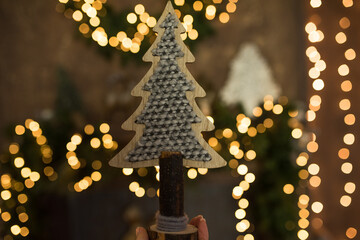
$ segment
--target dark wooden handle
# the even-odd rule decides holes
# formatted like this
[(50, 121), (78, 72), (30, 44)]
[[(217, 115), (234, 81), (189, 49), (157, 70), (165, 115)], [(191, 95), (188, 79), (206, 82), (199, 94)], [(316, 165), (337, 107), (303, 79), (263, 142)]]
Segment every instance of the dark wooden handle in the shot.
[(179, 217), (184, 216), (184, 190), (183, 167), (183, 158), (180, 152), (162, 152), (161, 156), (159, 160), (160, 170), (160, 187), (159, 206), (160, 214), (164, 216)]

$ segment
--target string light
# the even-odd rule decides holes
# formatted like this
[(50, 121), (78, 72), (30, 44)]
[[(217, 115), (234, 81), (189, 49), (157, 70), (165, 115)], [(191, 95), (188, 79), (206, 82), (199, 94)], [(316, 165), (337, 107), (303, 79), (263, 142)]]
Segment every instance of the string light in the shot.
[[(114, 31), (113, 29), (105, 29), (102, 25), (102, 19), (108, 11), (106, 8), (106, 1), (97, 0), (93, 1), (86, 1), (82, 4), (79, 4), (77, 0), (59, 0), (59, 3), (56, 8), (59, 11), (64, 13), (65, 17), (71, 18), (76, 22), (82, 23), (79, 26), (79, 32), (83, 34), (86, 38), (90, 36), (99, 45), (103, 47), (108, 45), (124, 52), (129, 52), (136, 53), (140, 51), (140, 48), (145, 36), (152, 37), (153, 35), (149, 28), (153, 28), (156, 24), (157, 20), (147, 12), (143, 4), (138, 4), (134, 7), (134, 11), (126, 14), (126, 20), (130, 27), (133, 24), (138, 31), (130, 34), (131, 31), (127, 32), (123, 30)], [(236, 11), (236, 1), (231, 0), (227, 3), (217, 0), (216, 6), (207, 1), (195, 1), (192, 6), (187, 5), (184, 0), (175, 0), (175, 7), (179, 8), (185, 5), (191, 8), (196, 12), (202, 12), (208, 20), (213, 20), (217, 15), (220, 22), (226, 24), (230, 19), (230, 15)], [(184, 17), (178, 8), (174, 10), (181, 20), (186, 30), (186, 33), (182, 35), (184, 41), (188, 36), (190, 40), (196, 40), (199, 35), (197, 30), (193, 26), (194, 17), (187, 13)], [(225, 5), (226, 12), (217, 13), (217, 5)], [(114, 36), (109, 35), (108, 32), (117, 32)], [(72, 3), (74, 9), (70, 8)], [(125, 37), (121, 36), (126, 33)]]

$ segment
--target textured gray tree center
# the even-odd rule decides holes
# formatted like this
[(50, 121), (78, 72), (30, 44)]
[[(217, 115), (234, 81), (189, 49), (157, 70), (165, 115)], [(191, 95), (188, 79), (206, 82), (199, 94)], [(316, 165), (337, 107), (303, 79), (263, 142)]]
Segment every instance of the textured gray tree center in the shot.
[(195, 137), (194, 133), (191, 126), (192, 124), (201, 122), (200, 118), (196, 115), (186, 96), (186, 91), (193, 91), (195, 86), (187, 79), (185, 74), (179, 68), (176, 58), (180, 58), (184, 56), (180, 46), (176, 41), (174, 30), (179, 23), (176, 16), (169, 13), (160, 27), (165, 29), (164, 33), (156, 48), (152, 51), (153, 56), (160, 56), (160, 60), (153, 74), (142, 89), (151, 93), (143, 110), (134, 123), (145, 125), (143, 135), (135, 147), (127, 156), (126, 160), (132, 162), (156, 159), (160, 157), (162, 151), (168, 151), (181, 152), (185, 159), (200, 161), (210, 161), (212, 156), (203, 148)]

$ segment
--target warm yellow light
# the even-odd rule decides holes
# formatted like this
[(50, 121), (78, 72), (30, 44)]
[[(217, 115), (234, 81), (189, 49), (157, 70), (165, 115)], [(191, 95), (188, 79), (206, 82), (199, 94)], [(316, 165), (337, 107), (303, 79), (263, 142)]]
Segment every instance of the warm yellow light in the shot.
[(236, 10), (236, 4), (232, 2), (229, 2), (226, 6), (226, 8), (227, 12), (232, 13), (234, 13)]
[(133, 42), (130, 48), (130, 50), (132, 53), (136, 53), (139, 52), (140, 48), (140, 45), (138, 43), (134, 42), (134, 44)]
[(302, 130), (298, 128), (296, 128), (292, 130), (292, 134), (291, 132), (293, 138), (297, 139), (301, 138), (302, 134)]
[(129, 13), (127, 16), (127, 21), (131, 24), (132, 24), (136, 23), (137, 19), (137, 15), (134, 13)]
[(95, 17), (97, 14), (97, 10), (95, 8), (91, 7), (86, 10), (86, 14), (91, 18)]
[(143, 23), (146, 23), (150, 16), (147, 12), (142, 13), (139, 17), (141, 19), (139, 20)]
[(48, 166), (44, 168), (44, 174), (49, 177), (50, 175), (51, 177), (54, 173), (54, 169), (50, 166)]
[(255, 107), (252, 112), (255, 117), (260, 117), (262, 114), (262, 109), (259, 107)]
[(26, 194), (20, 194), (19, 193), (18, 198), (19, 203), (23, 204), (27, 202), (28, 198)]
[(24, 166), (25, 162), (23, 158), (22, 157), (18, 157), (14, 159), (14, 163), (15, 167), (20, 168)]
[(247, 150), (245, 157), (246, 155), (247, 160), (252, 160), (256, 158), (256, 152), (253, 150), (249, 150), (248, 152)]
[(299, 229), (297, 236), (298, 234), (298, 238), (301, 240), (304, 240), (308, 238), (309, 236), (309, 234), (306, 230), (302, 229), (300, 231)]
[(140, 198), (144, 196), (145, 194), (145, 189), (141, 187), (140, 187), (135, 191), (135, 195)]
[(71, 152), (75, 151), (77, 147), (74, 143), (70, 142), (68, 143), (67, 143), (66, 147), (68, 151), (72, 151)]
[(215, 16), (216, 12), (216, 7), (214, 5), (210, 5), (208, 6), (207, 6), (206, 10), (206, 14), (209, 16)]
[(335, 39), (338, 44), (342, 44), (346, 42), (347, 41), (347, 37), (344, 32), (339, 32), (335, 37)]
[(17, 225), (12, 225), (10, 229), (12, 234), (15, 235), (15, 236), (20, 234), (20, 227)]
[(238, 204), (240, 208), (245, 209), (249, 206), (249, 201), (247, 199), (243, 198), (239, 200)]
[(350, 49), (352, 48), (348, 49), (347, 49), (344, 54), (346, 59), (350, 61), (351, 60), (355, 59), (356, 57), (356, 51), (355, 53), (354, 49)]
[(239, 185), (244, 191), (246, 191), (250, 188), (250, 184), (246, 181), (241, 181)]
[(273, 108), (272, 111), (273, 109), (274, 114), (277, 114), (278, 115), (282, 113), (283, 112), (283, 108), (280, 104), (276, 104)]
[(250, 226), (250, 224), (248, 220), (244, 219), (243, 220), (239, 222), (236, 226), (236, 230), (239, 232), (245, 232)]
[(216, 147), (218, 145), (218, 141), (215, 137), (211, 137), (208, 141), (209, 145), (212, 147)]
[(91, 175), (91, 179), (94, 181), (100, 181), (102, 177), (101, 173), (97, 171), (93, 172)]
[(6, 201), (7, 200), (11, 198), (11, 192), (8, 190), (3, 190), (1, 193), (1, 198)]
[(255, 175), (252, 173), (247, 173), (244, 178), (245, 178), (245, 180), (249, 183), (253, 183), (255, 180)]
[(123, 172), (124, 175), (128, 176), (132, 174), (133, 172), (133, 168), (123, 168), (122, 172)]
[(39, 123), (35, 122), (36, 121), (31, 121), (29, 124), (29, 129), (34, 132), (35, 131), (39, 130), (40, 126)]
[(3, 174), (1, 177), (1, 184), (4, 189), (9, 189), (11, 186), (11, 176), (8, 174)]
[(97, 149), (95, 148), (99, 148), (101, 144), (100, 140), (97, 138), (92, 138), (90, 142), (91, 147)]
[(100, 25), (100, 19), (97, 17), (92, 17), (94, 18), (90, 18), (89, 23), (94, 27), (96, 27)]
[(219, 16), (219, 20), (220, 22), (225, 24), (225, 23), (229, 22), (230, 18), (229, 14), (225, 12), (222, 12)]
[(229, 150), (230, 154), (235, 155), (237, 155), (239, 153), (240, 149), (239, 148), (235, 146), (231, 146)]
[(83, 34), (87, 34), (90, 30), (89, 26), (85, 23), (82, 23), (79, 27), (79, 31)]
[(233, 188), (233, 193), (236, 197), (240, 197), (243, 193), (243, 189), (239, 186), (237, 186)]
[(310, 212), (306, 209), (305, 210), (304, 208), (300, 210), (299, 213), (299, 217), (302, 218), (307, 218), (309, 216)]
[(17, 125), (15, 128), (15, 133), (18, 135), (23, 135), (25, 132), (25, 127), (21, 125)]
[(296, 162), (298, 166), (305, 166), (307, 164), (308, 158), (305, 156), (301, 156), (303, 155), (299, 156), (296, 160)]
[(308, 168), (308, 172), (312, 175), (317, 175), (319, 173), (320, 169), (319, 165), (318, 165), (314, 163), (313, 163), (309, 165)]
[(352, 89), (352, 85), (351, 81), (347, 80), (346, 80), (341, 83), (341, 87), (342, 91), (347, 92), (351, 91)]
[(347, 133), (343, 138), (344, 143), (348, 145), (352, 145), (355, 141), (355, 137), (354, 134), (350, 133)]
[(89, 124), (84, 127), (84, 132), (88, 135), (90, 135), (94, 133), (94, 127), (91, 125)]
[(353, 165), (349, 162), (346, 162), (342, 164), (341, 169), (344, 174), (349, 174), (351, 173), (353, 169)]
[(26, 167), (24, 168), (22, 168), (21, 173), (22, 177), (24, 178), (28, 178), (30, 176), (31, 172), (30, 168)]
[(312, 141), (308, 143), (307, 146), (307, 150), (312, 153), (316, 152), (317, 151), (319, 146), (318, 145), (315, 141)]
[(309, 184), (313, 187), (315, 188), (320, 186), (321, 182), (321, 178), (318, 176), (312, 176), (309, 180)]
[(238, 166), (237, 171), (240, 175), (244, 175), (247, 174), (248, 170), (248, 167), (246, 165), (242, 164)]
[(264, 103), (264, 109), (267, 111), (271, 111), (273, 107), (273, 101), (271, 100), (266, 100)]
[(345, 111), (350, 109), (351, 105), (351, 103), (349, 99), (342, 99), (339, 103), (339, 107), (340, 109)]
[(203, 3), (200, 1), (195, 1), (193, 5), (194, 10), (197, 11), (201, 11), (203, 7)]
[(293, 193), (294, 191), (294, 186), (291, 184), (287, 184), (285, 185), (284, 185), (283, 189), (284, 193), (289, 194)]
[(314, 202), (311, 206), (312, 211), (315, 213), (320, 213), (323, 209), (323, 204), (320, 202)]
[(81, 11), (78, 10), (74, 11), (74, 12), (72, 16), (72, 17), (74, 20), (79, 22), (80, 21), (83, 19), (83, 15)]
[(195, 29), (191, 29), (188, 33), (189, 38), (192, 40), (194, 40), (198, 38), (198, 31)]
[(346, 236), (350, 239), (356, 238), (355, 237), (357, 234), (357, 230), (355, 228), (351, 227), (347, 229), (346, 232)]
[(11, 218), (11, 217), (10, 213), (6, 212), (3, 212), (1, 215), (2, 220), (5, 222), (9, 221)]
[(310, 3), (311, 7), (313, 8), (317, 8), (321, 6), (322, 2), (321, 0), (311, 0)]
[(134, 192), (140, 187), (139, 183), (134, 181), (135, 182), (130, 183), (129, 188), (130, 191)]
[(250, 137), (255, 137), (257, 135), (257, 131), (255, 127), (250, 127), (247, 132)]
[(13, 143), (9, 145), (9, 152), (12, 154), (17, 154), (19, 151), (19, 144), (15, 143)]
[(152, 28), (153, 27), (156, 25), (157, 21), (154, 17), (149, 17), (146, 22), (148, 26)]
[(303, 219), (299, 219), (298, 224), (300, 228), (304, 229), (308, 227), (309, 225), (309, 221), (307, 219), (301, 218)]
[(344, 6), (344, 7), (349, 8), (347, 7), (352, 7), (353, 5), (353, 0), (343, 0), (342, 2)]
[(75, 156), (70, 156), (68, 159), (68, 164), (71, 166), (76, 166), (79, 162), (77, 157)]
[(309, 196), (308, 196), (304, 194), (303, 194), (301, 195), (300, 195), (299, 199), (299, 203), (303, 205), (307, 205), (308, 204), (310, 199)]
[(18, 216), (19, 220), (24, 223), (24, 222), (28, 221), (29, 218), (27, 214), (25, 213), (20, 213)]
[(355, 183), (351, 182), (347, 182), (344, 187), (345, 192), (348, 192), (346, 193), (351, 194), (355, 192), (356, 188), (356, 187)]
[(340, 204), (345, 207), (351, 206), (350, 205), (352, 201), (352, 198), (351, 197), (347, 195), (343, 195), (340, 199)]
[(25, 237), (28, 236), (29, 232), (29, 229), (26, 227), (21, 227), (20, 232), (21, 236)]
[(349, 65), (343, 64), (339, 66), (338, 71), (339, 75), (344, 76), (348, 75), (350, 71), (350, 70), (348, 66)]
[(30, 179), (26, 179), (25, 182), (24, 181), (26, 187), (30, 189), (30, 188), (34, 187), (35, 183)]
[(348, 125), (353, 125), (355, 123), (356, 119), (354, 115), (355, 114), (347, 114), (344, 118), (344, 122)]
[(350, 153), (349, 149), (345, 148), (343, 148), (339, 150), (338, 153), (339, 158), (343, 159), (344, 160), (348, 158), (350, 154)]
[(202, 175), (206, 175), (208, 171), (208, 169), (206, 168), (198, 168), (198, 172)]
[(340, 19), (339, 24), (341, 28), (346, 29), (350, 27), (350, 20), (346, 17), (344, 17)]
[(271, 128), (273, 125), (273, 120), (269, 118), (268, 118), (264, 120), (264, 126), (267, 128)]
[(231, 138), (233, 135), (233, 133), (231, 129), (227, 128), (223, 130), (223, 136), (226, 138)]
[(134, 9), (136, 14), (140, 15), (145, 12), (145, 7), (141, 4), (137, 4)]
[(242, 209), (239, 209), (235, 211), (235, 217), (238, 219), (243, 219), (246, 215), (246, 211)]
[(183, 6), (185, 2), (185, 0), (176, 0), (174, 1), (177, 6)]
[(196, 169), (192, 168), (188, 170), (187, 174), (190, 179), (195, 179), (197, 177), (197, 173)]
[(32, 181), (35, 182), (39, 180), (40, 178), (40, 174), (38, 172), (34, 171), (35, 172), (31, 172), (30, 176), (29, 176)]
[(308, 73), (309, 77), (312, 77), (310, 78), (315, 79), (319, 77), (320, 75), (320, 71), (316, 68), (314, 67), (310, 69)]
[[(308, 22), (305, 26), (305, 30), (309, 35), (312, 31), (313, 32), (317, 30), (316, 24), (315, 26), (315, 23), (312, 22)], [(307, 53), (309, 53), (315, 50), (316, 52), (316, 48), (314, 47), (311, 48), (310, 46), (311, 49), (308, 48), (306, 52)]]

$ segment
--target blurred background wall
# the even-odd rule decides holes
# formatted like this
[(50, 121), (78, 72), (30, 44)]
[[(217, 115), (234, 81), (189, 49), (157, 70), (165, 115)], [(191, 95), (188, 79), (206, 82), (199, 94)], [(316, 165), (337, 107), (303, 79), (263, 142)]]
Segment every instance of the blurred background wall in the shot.
[[(233, 60), (246, 43), (254, 43), (259, 49), (261, 56), (268, 65), (273, 79), (290, 101), (295, 102), (303, 113), (307, 111), (307, 119), (310, 129), (308, 150), (311, 154), (309, 164), (314, 164), (322, 170), (309, 175), (318, 176), (308, 183), (311, 201), (307, 204), (310, 211), (313, 202), (321, 203), (321, 211), (314, 207), (310, 217), (311, 239), (351, 239), (355, 237), (360, 221), (355, 213), (358, 209), (358, 195), (351, 184), (344, 190), (345, 183), (358, 183), (358, 170), (356, 163), (359, 151), (351, 136), (345, 140), (344, 136), (349, 133), (357, 136), (359, 130), (348, 115), (359, 116), (357, 102), (359, 85), (356, 79), (359, 74), (357, 57), (354, 61), (343, 53), (350, 48), (358, 53), (360, 4), (349, 0), (326, 2), (312, 0), (311, 3), (292, 0), (288, 1), (240, 0), (236, 3), (236, 12), (232, 14), (228, 23), (224, 24), (217, 21), (210, 22), (214, 33), (198, 42), (192, 51), (197, 61), (188, 67), (196, 80), (206, 89), (208, 96), (202, 105), (211, 114), (211, 107), (229, 77)], [(45, 119), (53, 117), (58, 94), (58, 69), (65, 71), (78, 92), (81, 100), (85, 117), (75, 118), (76, 125), (82, 127), (88, 123), (109, 123), (113, 137), (122, 147), (133, 135), (120, 129), (121, 124), (138, 106), (140, 100), (130, 96), (131, 89), (142, 79), (151, 64), (132, 61), (125, 63), (120, 51), (115, 50), (108, 56), (101, 54), (96, 43), (89, 41), (79, 34), (75, 22), (57, 11), (59, 3), (55, 1), (0, 1), (0, 25), (3, 33), (0, 42), (0, 128), (3, 133), (0, 138), (1, 149), (6, 151), (11, 141), (6, 135), (10, 125), (24, 124), (26, 118)], [(96, 189), (76, 195), (51, 199), (43, 198), (39, 208), (50, 212), (48, 222), (53, 223), (61, 220), (61, 228), (56, 224), (49, 224), (50, 234), (42, 239), (101, 239), (130, 239), (136, 225), (149, 223), (157, 207), (156, 198), (136, 198), (127, 188), (132, 179), (121, 175), (99, 185)], [(186, 193), (186, 206), (189, 217), (201, 213), (207, 218), (212, 239), (235, 239), (238, 235), (235, 228), (237, 221), (234, 216), (237, 205), (231, 196), (232, 188), (240, 182), (228, 172), (215, 171), (187, 186)], [(153, 15), (161, 10), (166, 1), (122, 1), (108, 0), (108, 5), (118, 12), (133, 8), (135, 4), (142, 3)], [(311, 52), (316, 55), (310, 46), (314, 46), (326, 63), (326, 69), (317, 74), (309, 71), (318, 60), (310, 59)], [(341, 99), (350, 99), (351, 107), (343, 106), (338, 107)], [(316, 27), (322, 31), (322, 40), (313, 39), (315, 34)], [(320, 78), (325, 82), (325, 87), (320, 87), (312, 82)], [(345, 63), (350, 69), (350, 74), (340, 68)], [(338, 32), (344, 32), (346, 41), (341, 40)], [(341, 21), (344, 17), (348, 18), (351, 27), (346, 27), (346, 20)], [(341, 83), (349, 79), (352, 84), (349, 91), (348, 83)], [(122, 170), (116, 169), (111, 173), (115, 175)], [(351, 120), (344, 120), (345, 115)]]

